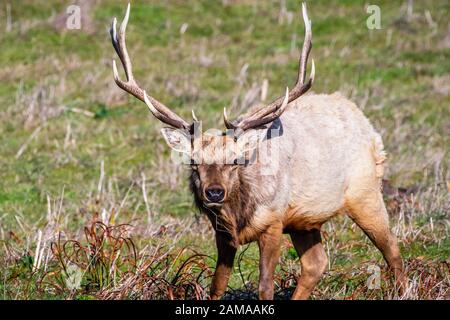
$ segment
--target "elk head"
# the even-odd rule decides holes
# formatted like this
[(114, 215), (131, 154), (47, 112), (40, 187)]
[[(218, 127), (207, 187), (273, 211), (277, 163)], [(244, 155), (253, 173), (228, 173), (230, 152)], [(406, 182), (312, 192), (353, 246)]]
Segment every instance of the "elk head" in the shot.
[(153, 115), (162, 122), (169, 126), (161, 131), (167, 143), (172, 149), (185, 155), (189, 160), (192, 170), (192, 178), (197, 198), (207, 207), (220, 206), (227, 201), (230, 194), (234, 189), (239, 179), (240, 170), (251, 164), (250, 159), (259, 142), (265, 138), (267, 133), (266, 125), (271, 123), (278, 118), (285, 110), (289, 102), (298, 98), (311, 88), (314, 78), (315, 68), (313, 59), (310, 78), (305, 83), (305, 78), (308, 58), (311, 48), (311, 23), (308, 17), (305, 4), (302, 4), (302, 10), (305, 27), (305, 38), (299, 62), (299, 67), (296, 84), (292, 90), (286, 89), (286, 94), (238, 121), (230, 121), (227, 116), (225, 108), (223, 114), (225, 127), (229, 130), (222, 132), (199, 134), (196, 129), (200, 126), (200, 122), (192, 111), (193, 120), (189, 123), (153, 97), (148, 95), (137, 83), (133, 75), (132, 66), (125, 43), (125, 34), (130, 12), (130, 4), (128, 4), (125, 16), (117, 34), (116, 29), (117, 21), (114, 17), (110, 31), (113, 46), (123, 66), (127, 81), (122, 81), (119, 77), (115, 61), (113, 61), (113, 68), (114, 80), (119, 87), (145, 103)]

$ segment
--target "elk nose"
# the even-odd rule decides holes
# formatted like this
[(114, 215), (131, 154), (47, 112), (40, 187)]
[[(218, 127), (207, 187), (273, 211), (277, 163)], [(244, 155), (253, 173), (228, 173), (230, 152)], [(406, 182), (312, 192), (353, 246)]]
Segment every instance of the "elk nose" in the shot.
[(206, 197), (209, 201), (214, 203), (218, 203), (223, 201), (225, 195), (225, 191), (221, 186), (215, 185), (211, 187), (208, 187), (205, 191)]

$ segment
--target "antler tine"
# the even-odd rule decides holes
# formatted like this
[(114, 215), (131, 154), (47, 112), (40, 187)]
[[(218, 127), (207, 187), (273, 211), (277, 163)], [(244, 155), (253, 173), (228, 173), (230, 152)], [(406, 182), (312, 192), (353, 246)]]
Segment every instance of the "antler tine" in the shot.
[(197, 118), (193, 109), (191, 110), (192, 114), (193, 121), (198, 122), (199, 122), (198, 118)]
[(223, 118), (225, 126), (227, 129), (231, 129), (235, 130), (237, 127), (230, 121), (229, 120), (227, 114), (226, 107), (224, 107), (223, 114)]
[(113, 60), (113, 74), (115, 82), (120, 88), (146, 103), (153, 115), (161, 121), (176, 128), (188, 130), (190, 129), (191, 125), (163, 104), (154, 98), (147, 95), (145, 91), (138, 85), (134, 78), (132, 70), (132, 64), (127, 49), (125, 40), (126, 36), (126, 28), (128, 23), (130, 12), (130, 3), (129, 3), (123, 20), (120, 26), (119, 33), (116, 32), (117, 20), (116, 18), (113, 19), (110, 31), (112, 44), (121, 62), (124, 69), (127, 81), (122, 81), (119, 76), (115, 60)]
[[(132, 71), (132, 65), (128, 53), (125, 40), (126, 36), (126, 28), (128, 23), (130, 11), (130, 3), (128, 3), (126, 12), (123, 20), (120, 26), (119, 33), (118, 35), (116, 31), (117, 23), (117, 19), (114, 17), (110, 31), (113, 46), (121, 61), (126, 75), (127, 81), (130, 83), (135, 83), (134, 77)], [(115, 78), (119, 78), (118, 74), (116, 71), (114, 74)], [(114, 70), (117, 71), (117, 68)]]
[[(307, 13), (306, 4), (302, 2), (302, 10), (305, 27), (305, 37), (303, 46), (299, 61), (299, 66), (296, 83), (293, 89), (288, 94), (288, 98), (287, 103), (288, 103), (298, 98), (310, 89), (314, 81), (315, 73), (315, 67), (314, 60), (312, 60), (311, 73), (307, 82), (305, 82), (307, 63), (312, 46), (311, 39), (312, 41), (311, 21), (310, 21)], [(284, 105), (286, 96), (281, 96), (270, 104), (240, 121), (240, 123), (236, 125), (232, 124), (228, 119), (224, 120), (227, 127), (231, 129), (239, 128), (245, 130), (266, 124), (272, 121), (282, 114), (286, 107), (279, 107)]]
[(305, 80), (306, 70), (308, 58), (312, 47), (311, 43), (312, 37), (311, 25), (311, 21), (308, 16), (307, 11), (306, 4), (302, 2), (302, 12), (305, 28), (305, 34), (302, 51), (300, 58), (299, 65), (299, 72), (297, 80), (297, 84), (303, 84)]
[(290, 89), (286, 88), (286, 92), (282, 102), (281, 104), (277, 106), (277, 109), (265, 117), (262, 117), (248, 121), (246, 123), (239, 127), (243, 131), (247, 130), (251, 128), (255, 128), (264, 125), (273, 121), (277, 119), (285, 110), (289, 102), (289, 90)]

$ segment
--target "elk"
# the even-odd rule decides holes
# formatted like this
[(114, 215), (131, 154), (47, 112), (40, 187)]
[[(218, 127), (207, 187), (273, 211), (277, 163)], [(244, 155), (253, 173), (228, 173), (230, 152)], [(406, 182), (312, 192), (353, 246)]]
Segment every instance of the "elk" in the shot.
[[(207, 215), (214, 229), (218, 254), (217, 263), (210, 291), (210, 299), (218, 299), (225, 293), (238, 246), (257, 240), (260, 252), (259, 299), (274, 299), (274, 270), (279, 259), (282, 234), (289, 234), (300, 259), (301, 271), (292, 299), (307, 299), (327, 268), (328, 261), (321, 238), (321, 226), (337, 214), (347, 214), (364, 232), (381, 252), (400, 285), (404, 283), (403, 264), (396, 238), (390, 230), (381, 190), (383, 164), (386, 158), (381, 138), (357, 106), (340, 94), (305, 94), (312, 86), (315, 75), (315, 66), (312, 60), (310, 77), (306, 80), (307, 61), (311, 50), (312, 30), (305, 3), (301, 9), (305, 26), (305, 37), (300, 57), (296, 85), (267, 106), (251, 108), (248, 113), (234, 121), (229, 120), (224, 109), (225, 132), (197, 134), (200, 122), (192, 111), (193, 120), (188, 122), (143, 90), (134, 79), (131, 62), (125, 43), (125, 34), (130, 12), (129, 4), (118, 34), (116, 30), (117, 21), (114, 17), (110, 32), (113, 46), (124, 68), (126, 81), (120, 80), (115, 60), (113, 64), (114, 80), (119, 87), (145, 103), (153, 115), (168, 126), (160, 131), (168, 145), (190, 161), (190, 184), (195, 203), (201, 211)], [(269, 150), (278, 157), (276, 161), (260, 150)]]

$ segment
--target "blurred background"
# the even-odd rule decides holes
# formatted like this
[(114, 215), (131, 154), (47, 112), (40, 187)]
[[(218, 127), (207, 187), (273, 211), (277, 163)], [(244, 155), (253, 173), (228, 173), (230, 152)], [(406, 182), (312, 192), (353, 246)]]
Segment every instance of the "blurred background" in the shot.
[[(145, 105), (117, 88), (112, 78), (112, 59), (116, 57), (107, 32), (114, 16), (121, 22), (128, 1), (88, 0), (59, 1), (1, 0), (0, 8), (0, 299), (56, 298), (205, 298), (215, 259), (214, 239), (208, 221), (195, 210), (187, 185), (187, 168), (171, 163), (169, 150), (159, 133), (162, 124), (152, 117)], [(316, 63), (316, 79), (312, 91), (319, 93), (341, 92), (357, 104), (382, 135), (388, 156), (384, 190), (394, 232), (398, 235), (413, 285), (407, 297), (414, 299), (449, 298), (449, 270), (450, 242), (448, 238), (450, 199), (449, 147), (450, 143), (450, 4), (447, 0), (423, 1), (315, 1), (307, 1), (313, 36), (312, 56)], [(135, 77), (144, 89), (188, 119), (193, 108), (206, 127), (222, 128), (221, 113), (225, 105), (233, 118), (252, 105), (273, 99), (294, 83), (304, 33), (300, 1), (277, 0), (167, 1), (132, 1), (127, 33), (127, 46), (133, 63)], [(345, 299), (378, 299), (395, 297), (381, 255), (350, 219), (341, 216), (324, 226), (324, 239), (330, 259), (329, 270), (312, 298)], [(257, 279), (258, 247), (253, 243), (240, 251), (227, 298), (253, 298)], [(286, 297), (295, 286), (295, 276), (300, 270), (296, 254), (286, 237), (282, 262), (277, 270), (277, 298)], [(371, 266), (381, 267), (381, 285), (369, 290), (366, 282)], [(371, 28), (375, 11), (367, 10), (370, 3), (379, 9), (380, 29)]]

